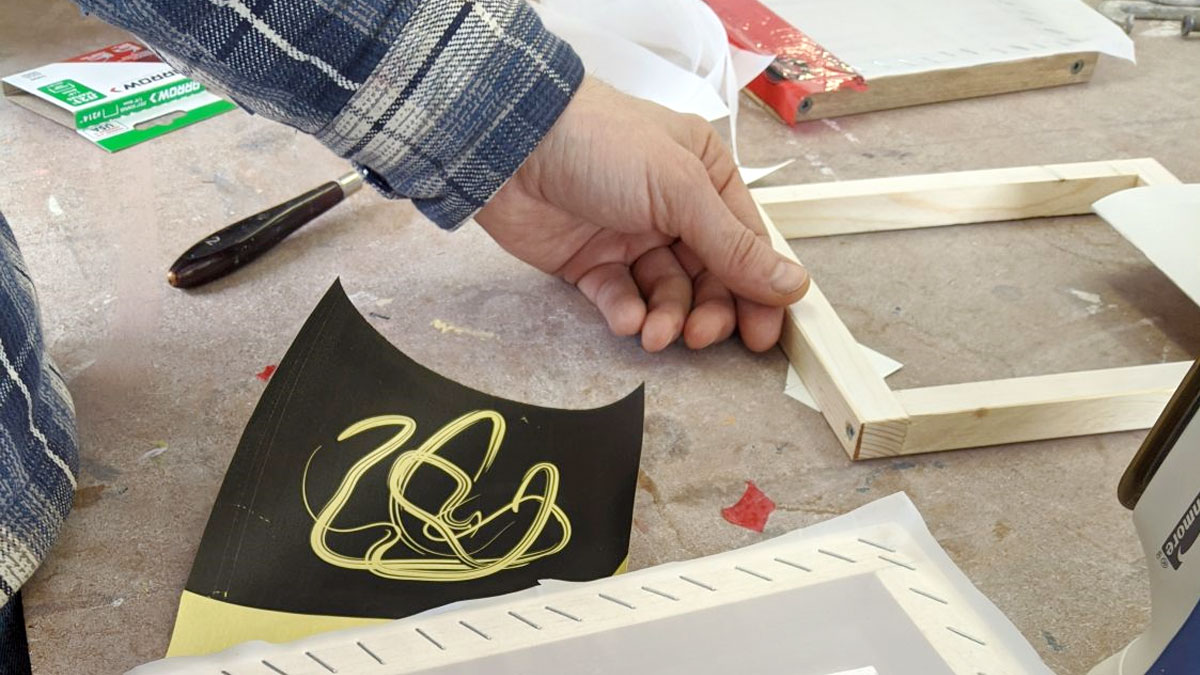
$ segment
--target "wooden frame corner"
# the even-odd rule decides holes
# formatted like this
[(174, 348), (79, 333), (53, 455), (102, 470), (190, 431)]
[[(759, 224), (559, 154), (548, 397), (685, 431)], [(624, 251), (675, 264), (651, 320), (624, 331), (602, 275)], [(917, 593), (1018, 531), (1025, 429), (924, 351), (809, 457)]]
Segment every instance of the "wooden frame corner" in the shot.
[[(781, 345), (850, 457), (856, 460), (1151, 427), (1192, 363), (1181, 362), (965, 383), (893, 391), (868, 363), (861, 348), (815, 282), (806, 297), (788, 308)], [(925, 175), (755, 189), (753, 193), (775, 248), (795, 261), (788, 239), (1093, 213), (1090, 205), (1110, 193), (1143, 185), (1179, 183), (1178, 179), (1153, 159), (1131, 159)]]

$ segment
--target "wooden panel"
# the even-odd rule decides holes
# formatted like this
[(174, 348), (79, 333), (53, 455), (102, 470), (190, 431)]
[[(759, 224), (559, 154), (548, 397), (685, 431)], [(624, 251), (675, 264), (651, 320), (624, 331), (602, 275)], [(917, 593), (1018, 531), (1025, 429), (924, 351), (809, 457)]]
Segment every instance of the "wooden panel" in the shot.
[(1098, 57), (1097, 52), (1080, 52), (974, 66), (876, 78), (867, 81), (867, 91), (843, 90), (814, 94), (800, 104), (797, 121), (843, 116), (930, 103), (1007, 93), (1018, 91), (1087, 82), (1091, 79)]
[(1078, 372), (910, 389), (894, 392), (909, 415), (910, 423), (904, 442), (885, 449), (885, 454), (908, 454), (1147, 428), (1151, 427), (1193, 363), (1173, 363)]
[(1129, 160), (1117, 162), (1094, 162), (988, 170), (762, 188), (753, 189), (754, 197), (770, 216), (781, 234), (788, 239), (821, 236), (1091, 213), (1091, 203), (1114, 192), (1138, 186), (1140, 169), (1162, 168), (1152, 160)]
[[(858, 459), (864, 441), (870, 452), (879, 452), (873, 448), (881, 432), (885, 437), (884, 447), (904, 439), (905, 413), (896, 397), (865, 357), (862, 349), (833, 309), (814, 281), (804, 299), (788, 307), (780, 343), (792, 364), (800, 375), (851, 459)], [(763, 213), (763, 219), (774, 248), (794, 261), (796, 257), (787, 241), (778, 233), (767, 214)], [(867, 420), (873, 422), (872, 434), (864, 434), (864, 424)]]

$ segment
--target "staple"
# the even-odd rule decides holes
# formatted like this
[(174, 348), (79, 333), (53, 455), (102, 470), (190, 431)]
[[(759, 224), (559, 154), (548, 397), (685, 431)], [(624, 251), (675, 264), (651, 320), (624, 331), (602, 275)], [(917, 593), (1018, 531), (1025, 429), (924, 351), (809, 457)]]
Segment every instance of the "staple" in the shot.
[(380, 657), (371, 650), (364, 645), (361, 641), (356, 641), (356, 645), (363, 651), (371, 657), (378, 663), (383, 666), (386, 663)]
[(927, 592), (917, 589), (913, 587), (910, 587), (910, 591), (945, 605), (949, 605), (949, 602), (939, 597)]
[(459, 624), (483, 638), (487, 640), (491, 640), (490, 636), (485, 633), (479, 629), (464, 621), (460, 620)]
[(444, 651), (445, 647), (422, 629), (420, 628), (415, 628), (415, 631), (439, 649)]
[(582, 622), (582, 619), (567, 612), (554, 607), (549, 606), (545, 606), (546, 610), (559, 615), (567, 618), (576, 622)]
[(774, 580), (772, 578), (765, 575), (743, 567), (739, 566), (735, 566), (734, 569), (748, 575), (770, 582)]
[(328, 671), (336, 674), (337, 670), (316, 656), (310, 651), (305, 651), (305, 655)]
[(852, 563), (856, 563), (857, 561), (847, 556), (823, 549), (818, 549), (818, 552), (831, 557), (842, 560), (846, 562)]
[(271, 670), (280, 675), (288, 675), (288, 673), (264, 659), (261, 662), (262, 664)]
[(914, 571), (916, 571), (915, 566), (894, 559), (883, 555), (878, 556), (880, 559), (898, 566)]
[(507, 614), (516, 619), (537, 630), (541, 630), (540, 626), (532, 621), (518, 614), (514, 611), (509, 610)]
[(807, 572), (812, 572), (812, 569), (803, 565), (793, 562), (789, 560), (778, 557), (774, 558), (775, 561), (788, 566)]
[(606, 594), (602, 593), (598, 593), (598, 597), (628, 608), (631, 609), (636, 609), (635, 606), (627, 602)]
[(666, 598), (673, 601), (677, 601), (680, 599), (677, 597), (672, 595), (644, 585), (641, 589), (647, 592), (653, 594)]
[(987, 646), (986, 642), (953, 627), (947, 626), (947, 630), (959, 636), (983, 646)]
[(896, 553), (896, 549), (878, 543), (873, 541), (862, 538), (858, 538), (858, 541), (868, 545), (885, 551), (891, 553)]
[(680, 575), (679, 578), (684, 581), (705, 589), (711, 591), (716, 591), (717, 589), (707, 584), (686, 576)]

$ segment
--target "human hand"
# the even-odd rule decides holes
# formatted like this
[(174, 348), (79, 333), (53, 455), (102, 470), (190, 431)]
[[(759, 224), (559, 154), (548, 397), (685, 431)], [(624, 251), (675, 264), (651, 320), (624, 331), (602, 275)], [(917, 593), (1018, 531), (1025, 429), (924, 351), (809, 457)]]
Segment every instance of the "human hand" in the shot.
[(736, 327), (748, 349), (766, 351), (779, 340), (785, 306), (802, 298), (810, 283), (806, 270), (773, 251), (754, 203), (727, 148), (710, 125), (698, 117), (679, 114), (653, 103), (630, 97), (588, 78), (549, 132), (520, 169), (475, 217), (501, 247), (525, 262), (574, 284), (596, 305), (616, 335), (641, 334), (642, 348), (652, 352), (664, 349), (682, 335), (687, 346), (697, 350), (728, 338)]

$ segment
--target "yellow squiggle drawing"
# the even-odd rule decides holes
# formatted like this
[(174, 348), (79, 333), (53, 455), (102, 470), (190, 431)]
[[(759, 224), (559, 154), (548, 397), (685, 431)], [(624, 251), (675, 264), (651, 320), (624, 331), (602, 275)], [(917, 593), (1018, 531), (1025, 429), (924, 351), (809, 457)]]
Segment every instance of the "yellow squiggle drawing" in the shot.
[[(384, 415), (364, 419), (346, 428), (338, 437), (339, 442), (363, 432), (380, 427), (399, 427), (396, 434), (352, 465), (327, 503), (315, 515), (307, 496), (308, 469), (320, 447), (314, 450), (305, 466), (301, 486), (303, 503), (314, 521), (310, 534), (310, 547), (321, 560), (341, 568), (363, 570), (388, 579), (428, 581), (463, 581), (476, 579), (553, 555), (565, 548), (571, 538), (571, 524), (565, 512), (556, 503), (560, 478), (557, 466), (543, 461), (528, 468), (510, 503), (485, 517), (478, 509), (461, 518), (456, 513), (475, 497), (470, 495), (475, 482), (487, 471), (497, 456), (507, 427), (504, 418), (493, 410), (479, 410), (465, 414), (442, 428), (417, 448), (397, 455), (387, 475), (389, 520), (341, 528), (333, 525), (367, 471), (401, 448), (415, 434), (416, 424), (412, 418), (399, 415)], [(474, 550), (467, 550), (462, 543), (507, 513), (516, 514), (526, 502), (537, 504), (537, 511), (527, 531), (511, 549), (501, 555), (479, 555), (515, 523), (509, 523), (488, 542)], [(438, 453), (444, 444), (473, 424), (491, 421), (491, 435), (484, 457), (472, 475)], [(423, 467), (437, 468), (454, 481), (455, 488), (434, 511), (424, 509), (406, 496), (416, 471)], [(358, 532), (383, 527), (385, 534), (360, 555), (348, 555), (334, 550), (328, 543), (328, 534)], [(553, 518), (562, 532), (556, 543), (544, 549), (531, 550)], [(405, 514), (420, 521), (423, 540), (440, 545), (441, 551), (419, 541), (401, 520)], [(544, 477), (544, 491), (530, 494), (531, 485), (539, 477)], [(390, 552), (399, 545), (413, 556), (388, 557)]]

